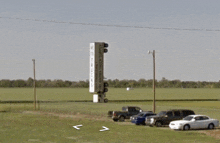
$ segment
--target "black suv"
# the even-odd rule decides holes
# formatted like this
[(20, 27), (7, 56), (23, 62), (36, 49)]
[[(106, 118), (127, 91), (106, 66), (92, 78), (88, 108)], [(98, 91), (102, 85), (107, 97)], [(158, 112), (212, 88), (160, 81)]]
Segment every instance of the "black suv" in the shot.
[(146, 122), (145, 122), (147, 125), (161, 127), (159, 126), (165, 125), (169, 125), (170, 122), (176, 120), (180, 120), (189, 115), (195, 115), (194, 111), (185, 109), (176, 109), (174, 110), (162, 111), (155, 116), (148, 117), (146, 118)]

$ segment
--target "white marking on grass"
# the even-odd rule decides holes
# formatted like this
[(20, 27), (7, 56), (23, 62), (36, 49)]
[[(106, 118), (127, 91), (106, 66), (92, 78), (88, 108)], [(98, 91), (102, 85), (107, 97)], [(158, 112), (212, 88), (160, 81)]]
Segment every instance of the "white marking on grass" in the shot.
[(77, 125), (72, 127), (76, 128), (75, 129), (79, 130), (81, 129), (77, 127), (81, 127), (83, 125)]
[(110, 129), (104, 126), (101, 127), (105, 128), (99, 131), (106, 131)]

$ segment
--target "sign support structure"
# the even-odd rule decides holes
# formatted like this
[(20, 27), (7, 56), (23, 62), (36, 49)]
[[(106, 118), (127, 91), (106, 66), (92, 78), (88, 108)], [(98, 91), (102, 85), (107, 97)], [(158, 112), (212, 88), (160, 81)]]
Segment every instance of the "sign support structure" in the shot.
[(89, 78), (90, 76), (89, 83), (89, 92), (94, 94), (93, 97), (93, 102), (96, 103), (103, 103), (109, 101), (105, 98), (106, 96), (105, 92), (109, 91), (108, 90), (106, 87), (108, 86), (107, 82), (104, 82), (104, 53), (108, 53), (108, 49), (106, 49), (108, 46), (108, 44), (103, 42), (93, 42), (95, 43), (90, 43), (90, 73)]
[(36, 110), (37, 97), (36, 94), (36, 84), (35, 71), (35, 59), (32, 59), (33, 63), (33, 70), (34, 78), (33, 82), (34, 92), (34, 110)]

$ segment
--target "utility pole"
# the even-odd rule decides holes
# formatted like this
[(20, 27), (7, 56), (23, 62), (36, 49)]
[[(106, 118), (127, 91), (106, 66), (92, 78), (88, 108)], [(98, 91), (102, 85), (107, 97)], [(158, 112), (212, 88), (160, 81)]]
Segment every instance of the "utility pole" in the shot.
[(153, 110), (154, 114), (156, 109), (154, 108), (156, 108), (155, 103), (155, 50), (153, 50), (153, 87), (154, 93), (153, 106)]
[(154, 52), (148, 51), (148, 54), (152, 54), (153, 56), (153, 95), (154, 93), (153, 102), (153, 110), (154, 114), (156, 110), (155, 99), (155, 94), (156, 96), (155, 91), (155, 50), (152, 51)]
[(32, 59), (33, 63), (33, 70), (34, 78), (33, 82), (34, 92), (34, 110), (36, 110), (36, 99), (37, 101), (36, 92), (36, 85), (35, 72), (35, 59)]

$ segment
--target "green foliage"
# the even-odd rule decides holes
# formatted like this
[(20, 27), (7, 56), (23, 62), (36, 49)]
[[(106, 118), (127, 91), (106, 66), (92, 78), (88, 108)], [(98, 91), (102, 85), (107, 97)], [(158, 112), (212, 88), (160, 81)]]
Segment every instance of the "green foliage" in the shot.
[(3, 87), (12, 87), (12, 82), (9, 80), (3, 80), (5, 79), (1, 80), (0, 84), (1, 82), (0, 86)]
[[(220, 82), (209, 82), (203, 81), (204, 82), (197, 81), (199, 82), (191, 81), (169, 80), (163, 77), (160, 81), (155, 81), (156, 88), (220, 88)], [(89, 86), (89, 80), (83, 81), (70, 81), (66, 80), (64, 81), (60, 79), (56, 80), (51, 80), (47, 79), (49, 80), (36, 80), (36, 87), (43, 87), (41, 88), (50, 87), (61, 87), (80, 88), (88, 88)], [(107, 80), (109, 87), (120, 88), (132, 87), (133, 88), (152, 88), (153, 84), (153, 80), (152, 79), (146, 80), (147, 79), (131, 80), (122, 80), (116, 79), (112, 80), (111, 79)], [(34, 81), (33, 79), (29, 77), (27, 81), (21, 79), (15, 80), (10, 80), (4, 79), (0, 80), (0, 87), (33, 87), (33, 83)]]

